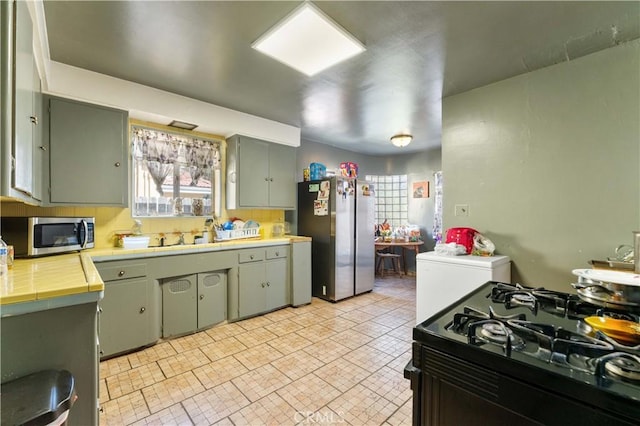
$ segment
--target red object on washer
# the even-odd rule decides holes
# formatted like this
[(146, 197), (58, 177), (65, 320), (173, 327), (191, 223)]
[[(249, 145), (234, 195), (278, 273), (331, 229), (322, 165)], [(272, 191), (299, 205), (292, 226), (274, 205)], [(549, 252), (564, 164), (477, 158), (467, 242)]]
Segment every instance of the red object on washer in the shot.
[(449, 243), (453, 242), (465, 246), (467, 254), (471, 254), (473, 247), (474, 242), (473, 241), (474, 235), (479, 232), (472, 228), (467, 228), (462, 227), (458, 228), (451, 228), (447, 230), (445, 243)]

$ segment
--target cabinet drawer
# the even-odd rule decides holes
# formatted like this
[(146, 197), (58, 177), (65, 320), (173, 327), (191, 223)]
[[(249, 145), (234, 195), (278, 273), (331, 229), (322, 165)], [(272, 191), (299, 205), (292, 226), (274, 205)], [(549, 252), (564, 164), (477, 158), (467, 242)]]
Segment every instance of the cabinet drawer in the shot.
[(239, 263), (246, 263), (260, 261), (264, 260), (265, 253), (264, 249), (256, 249), (254, 250), (244, 250), (239, 252)]
[(112, 281), (146, 276), (146, 264), (132, 264), (130, 265), (113, 265), (105, 266), (97, 265), (97, 268), (103, 281)]
[(285, 258), (288, 257), (289, 246), (279, 246), (277, 247), (271, 247), (266, 249), (266, 258), (269, 259)]

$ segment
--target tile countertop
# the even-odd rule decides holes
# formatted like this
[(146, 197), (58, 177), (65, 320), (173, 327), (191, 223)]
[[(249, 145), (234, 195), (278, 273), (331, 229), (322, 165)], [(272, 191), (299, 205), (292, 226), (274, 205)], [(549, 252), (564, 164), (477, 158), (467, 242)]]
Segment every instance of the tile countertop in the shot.
[(195, 244), (175, 245), (160, 247), (159, 246), (140, 249), (111, 248), (107, 249), (94, 249), (90, 251), (92, 260), (97, 262), (111, 260), (118, 260), (134, 258), (153, 257), (168, 255), (197, 253), (248, 248), (259, 246), (269, 246), (287, 244), (306, 241), (311, 241), (311, 237), (293, 236), (286, 236), (281, 238), (261, 239), (241, 239), (203, 244)]
[(89, 254), (84, 252), (29, 259), (18, 259), (14, 261), (13, 268), (9, 269), (7, 278), (0, 287), (0, 305), (4, 306), (24, 302), (33, 302), (92, 292), (101, 292), (104, 288), (104, 284), (93, 263)]
[[(246, 240), (234, 240), (208, 244), (161, 247), (152, 247), (144, 249), (124, 249), (120, 248), (102, 249), (93, 249), (77, 253), (27, 259), (16, 259), (13, 268), (9, 270), (7, 282), (0, 286), (0, 304), (3, 316), (11, 311), (8, 306), (25, 302), (40, 302), (27, 310), (31, 311), (49, 308), (57, 305), (52, 300), (66, 296), (71, 296), (104, 291), (104, 284), (93, 262), (134, 258), (193, 253), (286, 244), (311, 241), (310, 237), (286, 236), (282, 238)], [(94, 297), (95, 301), (102, 297), (101, 295)]]

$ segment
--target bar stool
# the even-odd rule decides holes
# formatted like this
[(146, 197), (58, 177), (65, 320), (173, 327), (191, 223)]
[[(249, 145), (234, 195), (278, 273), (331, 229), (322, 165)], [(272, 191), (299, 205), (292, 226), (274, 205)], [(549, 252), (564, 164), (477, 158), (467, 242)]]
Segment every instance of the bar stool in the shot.
[(377, 260), (376, 269), (379, 275), (383, 277), (386, 271), (391, 271), (391, 269), (385, 269), (385, 260), (390, 259), (393, 272), (397, 275), (401, 275), (400, 262), (400, 255), (391, 253), (380, 252), (376, 252)]

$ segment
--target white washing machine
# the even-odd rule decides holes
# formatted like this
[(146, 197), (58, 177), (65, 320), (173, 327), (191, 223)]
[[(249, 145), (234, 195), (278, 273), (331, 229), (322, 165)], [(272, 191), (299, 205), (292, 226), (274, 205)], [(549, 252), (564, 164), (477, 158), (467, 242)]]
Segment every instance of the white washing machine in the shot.
[(466, 255), (462, 256), (442, 256), (432, 251), (418, 254), (416, 258), (416, 322), (420, 323), (431, 317), (479, 287), (488, 281), (511, 282), (511, 264), (508, 256), (495, 256), (487, 257)]

